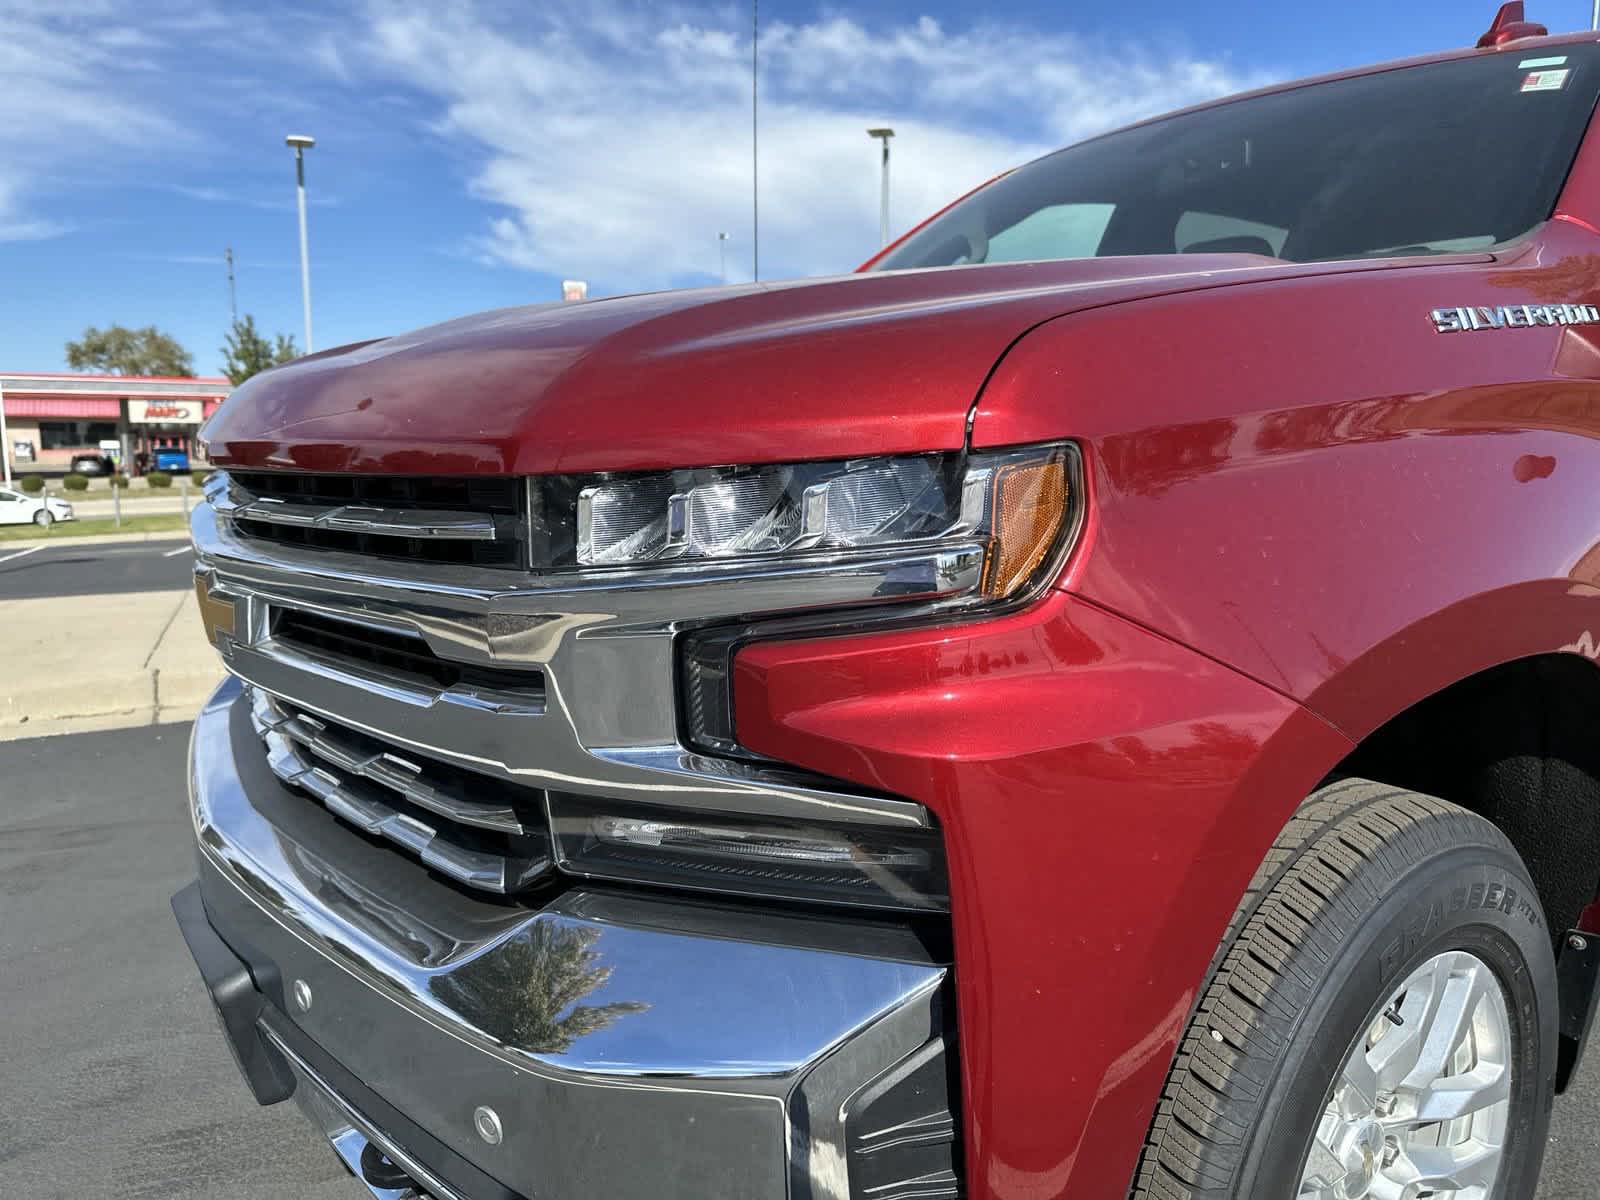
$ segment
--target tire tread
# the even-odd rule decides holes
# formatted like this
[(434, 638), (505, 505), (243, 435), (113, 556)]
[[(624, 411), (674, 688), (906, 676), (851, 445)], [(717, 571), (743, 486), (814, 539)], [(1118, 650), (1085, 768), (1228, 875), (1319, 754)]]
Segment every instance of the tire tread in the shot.
[(1326, 966), (1363, 917), (1417, 860), (1465, 842), (1511, 851), (1509, 840), (1490, 823), (1448, 802), (1353, 777), (1320, 788), (1300, 806), (1263, 860), (1229, 924), (1175, 1058), (1144, 1145), (1132, 1195), (1143, 1200), (1224, 1200), (1235, 1195), (1234, 1181), (1283, 1054)]

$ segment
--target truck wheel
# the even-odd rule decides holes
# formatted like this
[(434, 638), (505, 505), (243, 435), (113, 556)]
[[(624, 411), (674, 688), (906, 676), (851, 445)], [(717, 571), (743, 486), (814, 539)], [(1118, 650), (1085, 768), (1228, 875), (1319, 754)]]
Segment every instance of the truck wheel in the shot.
[(41, 509), (35, 515), (33, 520), (35, 524), (42, 528), (47, 528), (52, 524), (54, 519), (52, 514), (46, 509)]
[(1359, 1200), (1525, 1200), (1533, 1195), (1545, 1147), (1556, 1065), (1557, 989), (1552, 945), (1539, 901), (1518, 854), (1495, 826), (1445, 801), (1353, 778), (1321, 788), (1302, 805), (1257, 873), (1230, 927), (1172, 1067), (1143, 1153), (1132, 1195), (1170, 1200)]

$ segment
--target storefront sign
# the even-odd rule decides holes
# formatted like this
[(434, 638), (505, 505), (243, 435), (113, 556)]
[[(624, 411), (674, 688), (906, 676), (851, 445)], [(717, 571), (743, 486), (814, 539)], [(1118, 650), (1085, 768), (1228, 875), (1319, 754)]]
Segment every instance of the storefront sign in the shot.
[(203, 419), (203, 402), (199, 400), (155, 400), (129, 399), (128, 404), (129, 422), (136, 425), (151, 424), (199, 425)]
[(34, 442), (26, 440), (15, 440), (13, 444), (13, 460), (19, 462), (32, 462), (34, 458)]

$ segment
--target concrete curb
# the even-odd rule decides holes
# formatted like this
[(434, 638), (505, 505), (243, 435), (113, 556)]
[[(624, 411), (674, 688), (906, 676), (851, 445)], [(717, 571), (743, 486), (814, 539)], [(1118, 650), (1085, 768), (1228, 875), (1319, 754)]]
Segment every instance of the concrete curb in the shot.
[(157, 668), (116, 679), (108, 679), (98, 694), (85, 697), (82, 686), (31, 689), (26, 697), (28, 713), (16, 712), (21, 706), (8, 696), (0, 704), (0, 742), (57, 734), (193, 720), (221, 678), (220, 664), (216, 672), (167, 671)]
[(205, 638), (193, 590), (14, 599), (0, 603), (0, 621), (14, 634), (12, 685), (0, 691), (0, 741), (67, 732), (161, 723), (192, 718), (224, 674), (220, 658)]

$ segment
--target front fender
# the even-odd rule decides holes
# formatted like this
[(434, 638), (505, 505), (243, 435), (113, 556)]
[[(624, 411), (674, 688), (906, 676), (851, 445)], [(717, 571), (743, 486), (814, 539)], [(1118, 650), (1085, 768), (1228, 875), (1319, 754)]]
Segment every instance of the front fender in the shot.
[(942, 823), (950, 865), (969, 1192), (973, 1200), (1124, 1198), (1167, 1070), (1213, 953), (1252, 874), (1299, 802), (1352, 747), (1336, 730), (1277, 693), (1077, 597), (1056, 591), (1020, 613), (961, 625), (754, 644), (736, 655), (734, 695), (739, 739), (762, 753), (928, 804)]
[(1091, 544), (1081, 547), (1060, 585), (1238, 669), (1309, 707), (1356, 740), (1443, 686), (1502, 662), (1577, 645), (1585, 631), (1600, 637), (1600, 511), (1593, 497), (1600, 474), (1600, 339), (1594, 326), (1537, 326), (1440, 335), (1429, 316), (1436, 307), (1600, 301), (1600, 236), (1553, 221), (1526, 245), (1491, 262), (1400, 265), (1389, 270), (1277, 281), (1112, 306), (1046, 323), (1021, 340), (1000, 365), (979, 403), (972, 439), (979, 446), (1069, 436), (1082, 440), (1092, 490)]

